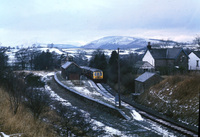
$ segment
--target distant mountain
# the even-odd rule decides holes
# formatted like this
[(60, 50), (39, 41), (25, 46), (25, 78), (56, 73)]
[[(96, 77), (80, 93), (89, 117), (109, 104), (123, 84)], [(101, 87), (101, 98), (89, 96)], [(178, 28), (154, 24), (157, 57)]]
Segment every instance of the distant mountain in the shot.
[(137, 38), (125, 36), (107, 36), (109, 37), (104, 37), (100, 39), (94, 41), (90, 43), (83, 46), (82, 47), (82, 48), (97, 49), (97, 48), (104, 49), (115, 49), (120, 48), (124, 49), (131, 48), (140, 48), (146, 46), (147, 42), (146, 40), (141, 38)]
[(173, 44), (177, 44), (177, 42), (170, 40), (151, 39), (138, 38), (126, 36), (107, 36), (109, 37), (104, 37), (100, 39), (93, 41), (90, 43), (83, 46), (82, 47), (82, 48), (91, 49), (99, 49), (97, 48), (104, 49), (115, 49), (119, 48), (121, 49), (138, 48), (143, 48), (147, 46), (148, 42), (151, 42), (152, 44), (161, 43), (168, 43), (169, 45)]

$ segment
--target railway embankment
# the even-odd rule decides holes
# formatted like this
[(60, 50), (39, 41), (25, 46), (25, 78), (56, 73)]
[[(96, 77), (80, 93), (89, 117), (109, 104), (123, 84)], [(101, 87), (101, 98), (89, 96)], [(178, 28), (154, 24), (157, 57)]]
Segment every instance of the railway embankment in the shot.
[[(151, 88), (139, 96), (137, 100), (133, 100), (131, 96), (125, 96), (121, 95), (122, 100), (127, 103), (142, 111), (141, 115), (146, 116), (150, 119), (160, 123), (164, 123), (163, 120), (167, 123), (167, 122), (172, 123), (172, 124), (192, 132), (196, 134), (198, 134), (199, 118), (199, 98), (200, 84), (199, 86), (200, 81), (199, 74), (198, 75), (178, 76), (172, 76), (167, 78), (159, 84)], [(115, 95), (115, 91), (110, 90), (111, 93)], [(109, 87), (104, 86), (109, 90)], [(164, 124), (167, 126), (169, 124)], [(177, 128), (172, 127), (175, 129)], [(153, 116), (155, 117), (150, 117)]]

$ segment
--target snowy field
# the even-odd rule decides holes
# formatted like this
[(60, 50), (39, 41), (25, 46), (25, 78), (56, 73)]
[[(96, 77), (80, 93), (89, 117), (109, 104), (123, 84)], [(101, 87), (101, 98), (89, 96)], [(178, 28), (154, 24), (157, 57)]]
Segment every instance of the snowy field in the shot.
[[(86, 54), (86, 56), (89, 60), (92, 56), (92, 54), (95, 50), (96, 52), (96, 49), (85, 49), (77, 48), (73, 49), (73, 48), (71, 49), (61, 49), (65, 52), (70, 54), (68, 55), (73, 55), (71, 56), (77, 55), (81, 52), (85, 52)], [(136, 52), (137, 48), (133, 48), (133, 49), (120, 50), (120, 55), (127, 55), (131, 53), (135, 53), (142, 54), (145, 52)], [(102, 50), (105, 54), (106, 55), (110, 57), (113, 50), (105, 49)]]
[[(56, 48), (37, 48), (36, 50), (42, 51), (47, 52), (45, 51), (53, 52), (60, 55), (65, 54), (66, 56), (67, 52), (69, 56), (76, 56), (80, 54), (81, 53), (85, 53), (85, 55), (89, 61), (92, 56), (92, 54), (95, 50), (96, 52), (96, 49), (91, 49), (75, 48), (62, 49)], [(11, 49), (5, 53), (8, 55), (8, 63), (11, 64), (15, 62), (16, 62), (15, 53), (20, 49)], [(120, 55), (127, 55), (131, 53), (134, 53), (143, 54), (143, 52), (136, 52), (137, 48), (134, 49), (120, 50)], [(113, 50), (102, 50), (105, 54), (106, 55), (110, 57)]]

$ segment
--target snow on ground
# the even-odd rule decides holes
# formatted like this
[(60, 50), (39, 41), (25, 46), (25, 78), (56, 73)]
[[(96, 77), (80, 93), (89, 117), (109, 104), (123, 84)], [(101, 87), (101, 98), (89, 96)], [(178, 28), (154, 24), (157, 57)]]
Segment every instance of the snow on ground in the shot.
[[(141, 128), (153, 131), (158, 134), (166, 136), (174, 136), (174, 134), (163, 128), (159, 125), (158, 124), (146, 119), (143, 119), (139, 113), (131, 106), (123, 102), (122, 101), (122, 105), (126, 108), (130, 110), (132, 117), (133, 122), (137, 124), (136, 125), (140, 126)], [(126, 137), (125, 133), (122, 132), (117, 129), (110, 126), (108, 126), (101, 122), (94, 119), (91, 119), (91, 121), (94, 125), (94, 130), (99, 128), (103, 128), (105, 130), (106, 134), (107, 137), (115, 135), (120, 136)], [(68, 81), (68, 84), (72, 86), (72, 87), (74, 86), (74, 90), (83, 92), (83, 93), (91, 96), (92, 95), (98, 95), (102, 97), (103, 97), (102, 94), (101, 94), (94, 90), (95, 88), (91, 85), (94, 85), (90, 82), (84, 81), (90, 86), (91, 86), (93, 92), (92, 93), (90, 88), (90, 90), (86, 88), (88, 86), (82, 85), (78, 86), (76, 85), (75, 87), (73, 83), (74, 82)], [(74, 107), (72, 108), (78, 109), (77, 107), (72, 106), (72, 105), (69, 101), (62, 98), (57, 94), (47, 85), (46, 84), (45, 88), (50, 94), (50, 96), (53, 100), (61, 102), (64, 105), (70, 107)], [(53, 72), (35, 72), (35, 74), (40, 75), (46, 80), (50, 77), (47, 76), (51, 76), (55, 73)], [(90, 117), (90, 114), (87, 112), (83, 110), (79, 109), (86, 117), (86, 115)], [(146, 126), (145, 122), (146, 123), (147, 123), (151, 126)], [(109, 100), (112, 102), (114, 102), (114, 100)], [(134, 122), (134, 120), (136, 120), (139, 122)], [(143, 121), (141, 124), (140, 121)], [(97, 86), (96, 88), (98, 88)], [(106, 98), (105, 96), (104, 98)], [(56, 109), (55, 107), (54, 109)]]
[(115, 105), (115, 103), (113, 99), (110, 99), (105, 97), (100, 93), (97, 91), (100, 90), (95, 84), (93, 81), (89, 80), (81, 80), (81, 83), (83, 84), (78, 85), (74, 85), (73, 81), (74, 82), (75, 81), (68, 80), (64, 80), (66, 81), (60, 81), (64, 84), (69, 87), (69, 88), (74, 90), (78, 92), (83, 95), (86, 95), (88, 97), (101, 101), (105, 102), (113, 106)]
[(107, 126), (104, 126), (106, 125), (101, 122), (97, 121), (94, 119), (90, 120), (94, 123), (92, 124), (98, 125), (96, 126), (101, 127), (107, 132), (105, 133), (109, 135), (109, 136), (106, 137), (110, 137), (110, 135), (114, 135), (122, 136), (125, 137), (125, 135), (120, 131), (111, 127)]
[(50, 97), (54, 100), (61, 102), (62, 102), (63, 105), (68, 106), (72, 106), (70, 102), (62, 98), (58, 95), (47, 85), (45, 85), (45, 89), (50, 93)]
[[(118, 130), (109, 126), (106, 126), (102, 123), (94, 119), (91, 119), (91, 122), (95, 125), (94, 128), (95, 126), (99, 127), (103, 127), (103, 128), (106, 132), (107, 135), (105, 136), (110, 136), (114, 135), (123, 136), (125, 137), (125, 135), (123, 134)], [(75, 108), (77, 107), (73, 107), (69, 101), (62, 98), (57, 94), (47, 85), (46, 84), (45, 89), (50, 93), (50, 97), (52, 97), (52, 99), (58, 101), (62, 103), (63, 105), (68, 106)], [(87, 112), (83, 110), (78, 109), (81, 111), (81, 112), (85, 114), (85, 116), (89, 116), (91, 115)], [(81, 89), (80, 86), (79, 88)]]
[[(86, 95), (88, 97), (93, 98), (97, 100), (102, 101), (106, 104), (107, 104), (111, 105), (115, 107), (115, 97), (113, 96), (109, 93), (107, 93), (109, 95), (105, 95), (107, 94), (104, 92), (109, 92), (107, 91), (103, 91), (97, 87), (97, 85), (91, 80), (81, 80), (82, 84), (78, 85), (74, 85), (72, 81), (70, 80), (64, 80), (66, 81), (62, 81), (62, 83), (69, 87), (71, 89), (75, 90), (81, 94)], [(137, 112), (135, 110), (133, 107), (126, 103), (125, 104), (122, 100), (122, 106), (126, 108), (127, 112), (123, 114), (125, 114), (129, 119), (134, 119), (140, 121), (144, 120), (143, 119), (141, 115)], [(98, 85), (101, 85), (99, 82)], [(133, 117), (130, 117), (131, 115)], [(130, 116), (128, 116), (129, 114)]]
[(61, 55), (62, 54), (63, 54), (65, 53), (56, 48), (39, 48), (39, 50), (46, 52), (48, 49), (50, 53), (51, 52), (54, 52)]
[(131, 116), (132, 114), (133, 118), (139, 121), (142, 121), (143, 119), (139, 113), (134, 110), (132, 110)]
[(0, 137), (21, 137), (23, 135), (20, 133), (14, 134), (8, 135), (7, 136), (4, 132), (0, 132)]
[(6, 133), (0, 132), (0, 137), (2, 135), (4, 137), (9, 137), (11, 136), (4, 134)]

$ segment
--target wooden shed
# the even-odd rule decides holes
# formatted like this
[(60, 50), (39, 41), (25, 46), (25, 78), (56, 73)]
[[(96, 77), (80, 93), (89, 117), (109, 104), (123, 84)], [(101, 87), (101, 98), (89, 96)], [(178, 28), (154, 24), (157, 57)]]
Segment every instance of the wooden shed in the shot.
[(67, 61), (66, 63), (61, 66), (61, 73), (62, 77), (68, 80), (80, 80), (81, 70), (81, 69), (78, 65), (73, 62)]
[(162, 79), (159, 74), (148, 72), (146, 72), (144, 73), (137, 78), (135, 80), (135, 93), (142, 93), (147, 90), (152, 86), (160, 82)]

